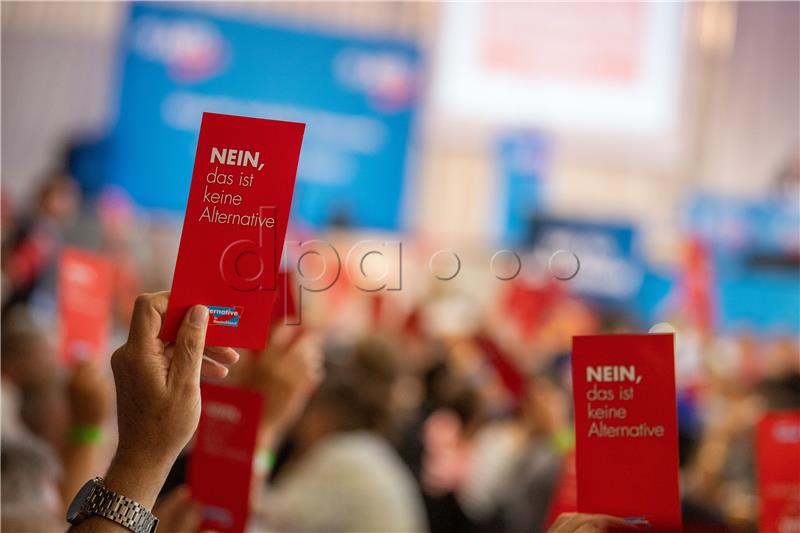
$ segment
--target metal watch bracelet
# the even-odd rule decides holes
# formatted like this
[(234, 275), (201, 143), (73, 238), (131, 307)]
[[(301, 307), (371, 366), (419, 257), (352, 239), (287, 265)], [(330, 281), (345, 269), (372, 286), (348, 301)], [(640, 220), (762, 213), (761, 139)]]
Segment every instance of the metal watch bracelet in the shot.
[(124, 496), (118, 494), (105, 487), (102, 478), (95, 478), (95, 483), (80, 512), (90, 515), (97, 515), (112, 521), (130, 530), (134, 533), (155, 533), (159, 520), (146, 508), (137, 502)]

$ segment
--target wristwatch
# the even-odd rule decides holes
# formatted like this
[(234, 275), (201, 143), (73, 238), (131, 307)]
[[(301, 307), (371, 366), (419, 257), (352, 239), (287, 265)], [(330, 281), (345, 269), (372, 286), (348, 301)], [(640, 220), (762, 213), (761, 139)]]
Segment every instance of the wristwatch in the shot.
[(69, 507), (66, 518), (69, 523), (75, 526), (92, 516), (100, 516), (116, 523), (128, 529), (134, 533), (155, 533), (159, 520), (147, 509), (135, 501), (118, 494), (105, 487), (102, 478), (97, 477), (84, 484), (75, 497)]

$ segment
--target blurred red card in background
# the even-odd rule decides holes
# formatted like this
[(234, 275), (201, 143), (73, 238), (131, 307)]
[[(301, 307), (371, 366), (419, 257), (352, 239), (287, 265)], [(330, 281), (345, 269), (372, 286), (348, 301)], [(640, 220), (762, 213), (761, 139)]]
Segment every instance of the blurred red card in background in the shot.
[(644, 335), (613, 335), (577, 336), (573, 338), (572, 368), (576, 439), (577, 502), (579, 512), (608, 514), (629, 519), (643, 519), (655, 530), (679, 530), (681, 526), (680, 500), (678, 482), (678, 444), (673, 337), (670, 333)]
[(255, 446), (263, 407), (263, 397), (256, 391), (208, 383), (203, 383), (201, 387), (202, 401), (202, 412), (189, 463), (189, 483), (192, 499), (203, 504), (202, 531), (210, 530), (222, 533), (242, 533), (247, 525), (250, 507), (250, 494)]
[(757, 431), (757, 467), (759, 506), (759, 532), (787, 533), (800, 531), (800, 411), (767, 413), (759, 423)]
[(84, 358), (101, 358), (106, 354), (111, 322), (112, 284), (112, 266), (107, 257), (75, 248), (65, 248), (59, 259), (57, 296), (60, 331), (60, 352), (62, 361), (69, 364)]
[(296, 324), (298, 318), (297, 308), (294, 291), (294, 275), (289, 272), (283, 271), (279, 271), (277, 275), (275, 299), (273, 303), (271, 325), (274, 327), (284, 324)]

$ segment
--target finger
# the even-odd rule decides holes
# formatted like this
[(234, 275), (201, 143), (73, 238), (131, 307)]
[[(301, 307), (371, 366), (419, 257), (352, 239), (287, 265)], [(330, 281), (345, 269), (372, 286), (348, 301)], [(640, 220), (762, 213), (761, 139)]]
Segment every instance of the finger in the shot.
[(207, 347), (205, 349), (205, 355), (209, 358), (221, 364), (226, 365), (234, 364), (238, 361), (240, 356), (238, 352), (232, 348), (226, 347)]
[(73, 374), (80, 374), (88, 372), (92, 366), (90, 360), (80, 360), (74, 365), (73, 370)]
[(292, 328), (285, 326), (279, 326), (272, 331), (266, 347), (254, 353), (257, 366), (262, 369), (272, 366), (277, 361), (290, 352), (287, 348), (292, 338)]
[(157, 338), (161, 328), (163, 315), (166, 311), (169, 296), (169, 292), (165, 291), (160, 293), (142, 294), (136, 298), (128, 340), (130, 342), (138, 342), (158, 339)]
[(228, 368), (217, 362), (204, 356), (201, 367), (201, 376), (209, 378), (220, 379), (226, 377), (228, 374)]
[(319, 346), (314, 343), (308, 337), (302, 351), (304, 369), (308, 387), (313, 389), (321, 382), (324, 377), (325, 371), (322, 351)]
[(95, 381), (105, 380), (103, 372), (100, 366), (94, 361), (87, 361), (86, 365), (83, 369), (84, 375), (88, 378)]
[(317, 387), (325, 378), (325, 371), (323, 367), (319, 367), (311, 371), (309, 378), (308, 388), (313, 389)]
[(203, 357), (204, 345), (209, 316), (208, 308), (202, 305), (194, 305), (186, 314), (177, 334), (173, 355), (170, 366), (169, 379), (180, 382), (199, 385)]
[(285, 351), (288, 346), (291, 342), (294, 336), (295, 328), (287, 326), (279, 326), (271, 333), (267, 348), (270, 351)]

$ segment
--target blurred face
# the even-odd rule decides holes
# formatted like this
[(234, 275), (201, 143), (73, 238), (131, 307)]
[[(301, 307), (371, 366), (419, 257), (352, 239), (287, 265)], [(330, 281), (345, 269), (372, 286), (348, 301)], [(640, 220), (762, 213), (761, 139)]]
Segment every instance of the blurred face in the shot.
[(31, 337), (20, 341), (19, 345), (14, 347), (12, 354), (5, 354), (3, 362), (3, 374), (19, 386), (23, 387), (30, 385), (52, 383), (57, 373), (53, 350), (47, 339)]
[(24, 388), (22, 396), (22, 408), (21, 412), (23, 421), (32, 432), (46, 442), (55, 450), (60, 450), (64, 444), (64, 436), (69, 428), (70, 414), (67, 400), (63, 386), (55, 384), (42, 384)]
[(49, 342), (43, 337), (31, 336), (20, 340), (19, 344), (13, 347), (13, 352), (3, 355), (3, 377), (9, 379), (17, 385), (21, 394), (21, 417), (31, 431), (58, 449), (69, 422), (69, 416), (60, 368), (55, 359), (55, 354)]
[(76, 185), (70, 176), (63, 176), (56, 179), (53, 183), (49, 185), (47, 190), (42, 197), (41, 210), (44, 214), (58, 221), (63, 222), (67, 221), (75, 215), (79, 201), (79, 192)]

